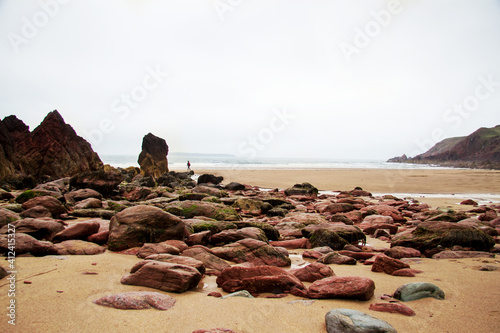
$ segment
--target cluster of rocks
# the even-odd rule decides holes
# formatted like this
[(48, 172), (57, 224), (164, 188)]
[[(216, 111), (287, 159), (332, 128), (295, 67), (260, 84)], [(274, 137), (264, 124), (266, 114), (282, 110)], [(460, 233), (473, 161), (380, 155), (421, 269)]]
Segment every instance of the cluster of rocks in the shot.
[[(372, 300), (376, 286), (372, 279), (355, 276), (336, 276), (331, 265), (371, 265), (372, 271), (395, 276), (414, 276), (421, 272), (410, 267), (408, 258), (495, 257), (500, 229), (499, 206), (474, 206), (463, 212), (435, 209), (413, 200), (404, 200), (391, 196), (375, 197), (360, 188), (335, 194), (321, 194), (311, 183), (298, 184), (286, 190), (267, 190), (236, 183), (221, 185), (222, 178), (211, 175), (201, 175), (196, 182), (191, 179), (192, 173), (167, 172), (158, 177), (144, 174), (133, 168), (119, 170), (88, 172), (42, 184), (22, 193), (0, 190), (0, 252), (8, 253), (8, 224), (16, 229), (16, 255), (27, 253), (36, 256), (59, 254), (98, 254), (107, 250), (136, 255), (140, 259), (121, 280), (123, 284), (144, 286), (167, 292), (181, 293), (195, 288), (206, 275), (217, 275), (217, 286), (227, 293), (246, 292), (253, 296), (282, 297), (288, 294), (311, 299), (350, 299), (366, 301)], [(444, 298), (444, 292), (435, 285), (424, 283), (400, 287), (382, 303), (370, 304), (370, 310), (414, 315), (413, 311), (403, 304), (388, 301), (407, 301), (425, 297)], [(117, 308), (168, 308), (176, 302), (149, 294), (113, 295), (95, 302), (102, 305), (118, 304)], [(338, 326), (353, 326), (352, 333), (366, 317), (349, 309), (337, 309), (326, 316), (328, 332), (334, 332)], [(291, 269), (290, 251), (302, 249), (302, 257), (309, 265)], [(366, 244), (367, 235), (392, 243), (390, 249), (380, 249)], [(131, 305), (124, 305), (123, 297), (131, 299)]]

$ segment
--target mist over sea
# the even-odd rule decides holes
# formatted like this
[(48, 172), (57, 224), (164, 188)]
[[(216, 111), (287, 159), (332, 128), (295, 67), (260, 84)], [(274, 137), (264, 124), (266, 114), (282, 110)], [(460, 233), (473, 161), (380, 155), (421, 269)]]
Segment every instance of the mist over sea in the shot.
[[(399, 163), (388, 163), (384, 161), (368, 160), (342, 160), (310, 158), (252, 158), (240, 157), (232, 155), (210, 154), (172, 153), (168, 155), (169, 170), (185, 170), (188, 159), (190, 161), (192, 170), (201, 169), (241, 169), (245, 170), (264, 169), (437, 169), (444, 168), (434, 165)], [(109, 164), (115, 167), (125, 168), (131, 166), (139, 166), (137, 160), (139, 155), (100, 155), (101, 159), (105, 164)]]

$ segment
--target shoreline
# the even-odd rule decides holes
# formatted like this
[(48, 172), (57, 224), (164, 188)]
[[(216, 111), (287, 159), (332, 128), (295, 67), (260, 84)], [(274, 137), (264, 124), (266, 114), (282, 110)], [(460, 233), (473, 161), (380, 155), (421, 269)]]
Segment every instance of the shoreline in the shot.
[(461, 195), (479, 194), (494, 195), (500, 196), (500, 170), (464, 169), (335, 169), (261, 169), (256, 170), (230, 169), (198, 169), (194, 168), (195, 174), (201, 174), (208, 173), (224, 177), (223, 184), (231, 182), (237, 182), (263, 188), (275, 188), (284, 189), (292, 186), (297, 183), (309, 182), (321, 191), (332, 191), (336, 192), (350, 190), (358, 186), (369, 192), (390, 194), (391, 193)]

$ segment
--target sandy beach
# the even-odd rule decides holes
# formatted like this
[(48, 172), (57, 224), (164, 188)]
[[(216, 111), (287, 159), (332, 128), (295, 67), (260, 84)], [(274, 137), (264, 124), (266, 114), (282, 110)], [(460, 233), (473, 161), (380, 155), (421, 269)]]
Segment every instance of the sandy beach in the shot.
[[(424, 271), (416, 277), (400, 277), (371, 272), (370, 267), (359, 264), (352, 266), (329, 265), (337, 276), (359, 276), (371, 278), (376, 284), (375, 295), (370, 301), (322, 300), (309, 300), (289, 295), (279, 299), (260, 297), (255, 299), (239, 298), (220, 299), (207, 296), (210, 291), (222, 291), (215, 285), (215, 276), (205, 276), (197, 289), (180, 294), (166, 293), (177, 300), (176, 305), (167, 311), (151, 310), (117, 310), (96, 305), (91, 302), (103, 295), (138, 290), (157, 291), (149, 288), (121, 284), (120, 280), (139, 259), (132, 255), (117, 254), (107, 251), (103, 254), (91, 256), (16, 257), (17, 282), (15, 290), (16, 310), (16, 326), (9, 325), (5, 313), (10, 299), (7, 295), (9, 287), (7, 279), (0, 280), (0, 307), (2, 311), (0, 330), (6, 332), (158, 332), (187, 333), (197, 329), (227, 328), (242, 333), (255, 333), (326, 332), (324, 315), (333, 308), (347, 308), (363, 311), (388, 322), (400, 332), (500, 332), (500, 270), (490, 272), (478, 271), (481, 265), (488, 264), (500, 267), (499, 258), (479, 259), (438, 260), (422, 258), (410, 262), (411, 267)], [(224, 176), (224, 184), (233, 181), (269, 188), (286, 188), (296, 183), (309, 182), (322, 190), (334, 191), (351, 189), (357, 186), (375, 193), (415, 193), (454, 194), (458, 197), (466, 197), (471, 194), (485, 194), (500, 195), (500, 171), (469, 170), (246, 170), (196, 170), (197, 173), (210, 173)], [(401, 285), (410, 282), (430, 282), (439, 286), (446, 294), (445, 301), (428, 298), (406, 303), (417, 314), (413, 317), (368, 310), (370, 304), (381, 302), (382, 294), (391, 294)], [(288, 250), (292, 256), (292, 268), (306, 264), (300, 255), (303, 250)], [(456, 198), (438, 199), (437, 204), (442, 205), (452, 204), (458, 207)], [(389, 247), (388, 243), (369, 238), (368, 243), (376, 247)]]

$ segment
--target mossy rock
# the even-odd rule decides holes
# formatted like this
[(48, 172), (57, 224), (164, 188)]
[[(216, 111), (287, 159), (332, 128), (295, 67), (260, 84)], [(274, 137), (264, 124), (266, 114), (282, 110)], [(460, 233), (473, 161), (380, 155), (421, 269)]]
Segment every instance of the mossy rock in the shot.
[(415, 230), (408, 236), (394, 237), (392, 242), (391, 247), (398, 246), (412, 247), (422, 252), (439, 247), (450, 248), (456, 245), (473, 249), (477, 251), (490, 251), (495, 244), (494, 239), (480, 229), (473, 227), (450, 222), (434, 221), (436, 222), (424, 222), (417, 226)]
[(195, 223), (191, 223), (190, 226), (192, 229), (194, 233), (196, 233), (208, 230), (215, 234), (220, 232), (224, 230), (233, 229), (237, 229), (237, 227), (234, 223), (223, 221), (204, 221), (200, 220), (200, 222)]
[(36, 197), (44, 196), (48, 194), (47, 193), (34, 190), (29, 190), (25, 191), (16, 197), (15, 201), (21, 204)]
[(237, 221), (242, 219), (235, 210), (231, 207), (226, 206), (222, 204), (200, 201), (195, 201), (189, 200), (176, 203), (174, 204), (178, 206), (182, 209), (181, 217), (182, 216), (185, 218), (192, 218), (198, 216), (202, 216), (211, 218), (216, 220), (223, 221)]
[(330, 230), (324, 229), (317, 229), (311, 234), (309, 238), (309, 242), (312, 248), (319, 247), (328, 246), (334, 250), (341, 250), (349, 243), (335, 232)]

